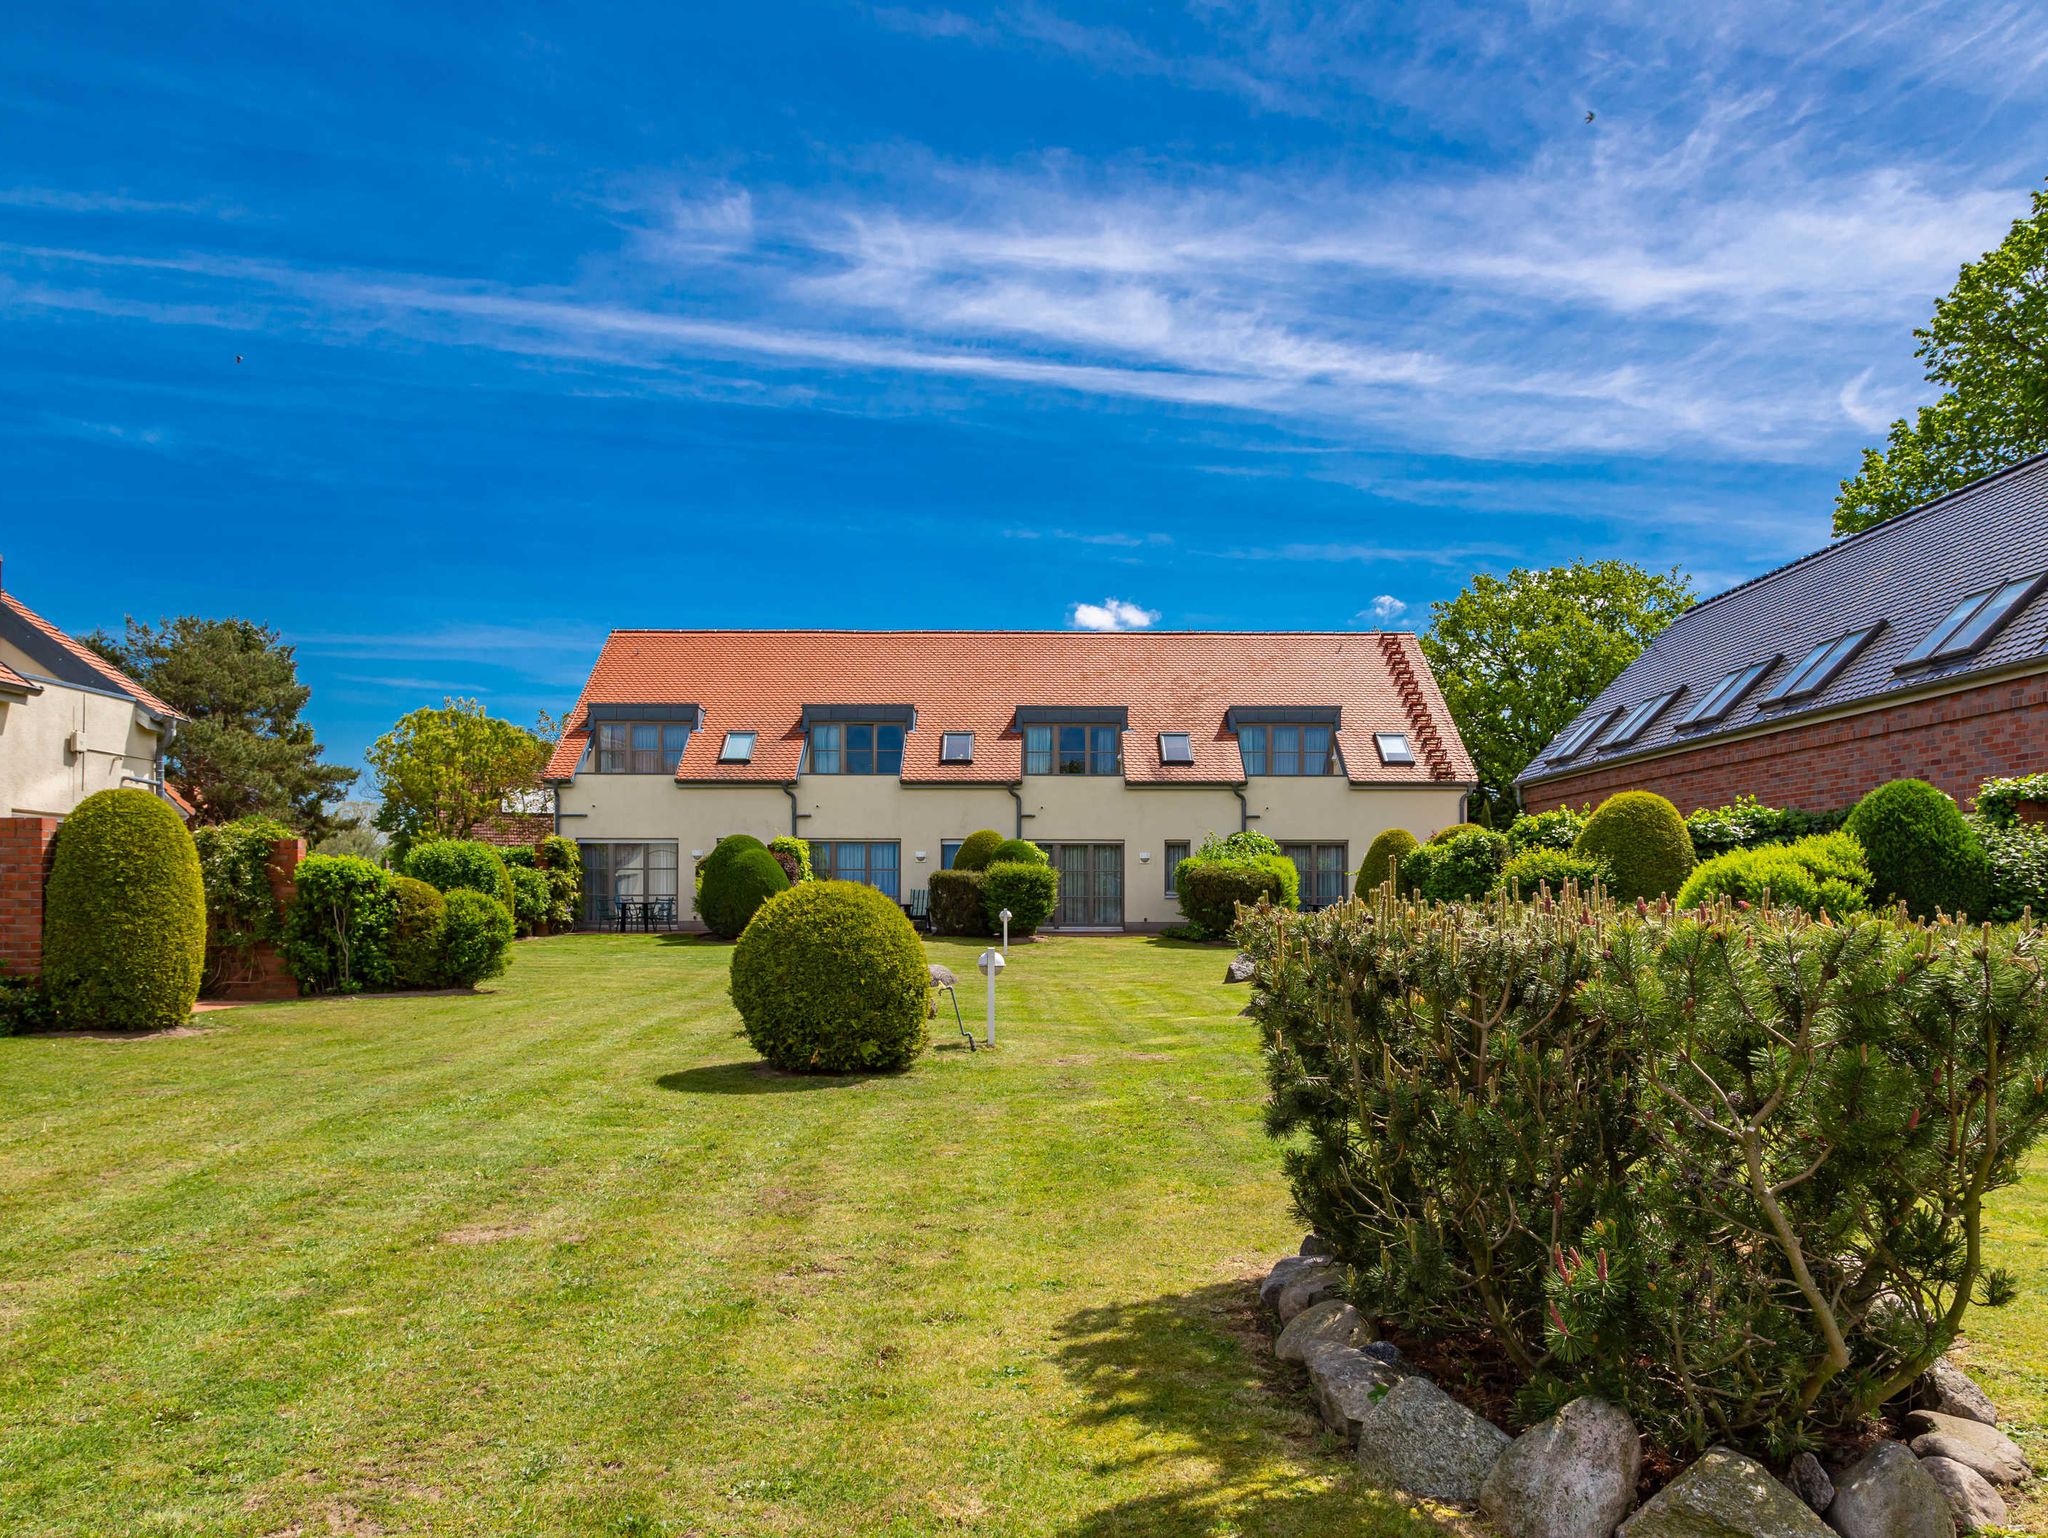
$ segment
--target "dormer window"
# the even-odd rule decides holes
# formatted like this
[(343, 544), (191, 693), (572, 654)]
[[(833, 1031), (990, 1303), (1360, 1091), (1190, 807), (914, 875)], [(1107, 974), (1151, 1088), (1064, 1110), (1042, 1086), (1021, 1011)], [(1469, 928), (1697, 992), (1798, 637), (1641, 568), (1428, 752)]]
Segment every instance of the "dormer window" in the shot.
[(1408, 766), (1416, 763), (1407, 735), (1399, 732), (1375, 732), (1374, 737), (1375, 747), (1384, 766)]
[(678, 765), (687, 743), (690, 727), (682, 723), (602, 721), (595, 725), (595, 770), (603, 774), (650, 774), (673, 773)]
[(1056, 724), (1029, 724), (1023, 728), (1025, 773), (1036, 775), (1115, 775), (1121, 773), (1120, 730), (1112, 725)]
[(830, 723), (812, 725), (809, 735), (809, 772), (814, 774), (897, 775), (901, 773), (905, 728), (897, 723)]
[(1334, 730), (1331, 726), (1306, 724), (1241, 725), (1238, 733), (1241, 756), (1247, 776), (1325, 776), (1339, 772)]
[(724, 736), (718, 762), (722, 764), (746, 764), (752, 761), (757, 734), (753, 731), (729, 731)]
[(969, 764), (973, 763), (974, 735), (972, 731), (960, 732), (944, 732), (941, 736), (940, 762), (947, 764)]
[(1179, 766), (1188, 767), (1194, 764), (1191, 734), (1184, 732), (1163, 732), (1158, 735), (1159, 755), (1162, 766)]

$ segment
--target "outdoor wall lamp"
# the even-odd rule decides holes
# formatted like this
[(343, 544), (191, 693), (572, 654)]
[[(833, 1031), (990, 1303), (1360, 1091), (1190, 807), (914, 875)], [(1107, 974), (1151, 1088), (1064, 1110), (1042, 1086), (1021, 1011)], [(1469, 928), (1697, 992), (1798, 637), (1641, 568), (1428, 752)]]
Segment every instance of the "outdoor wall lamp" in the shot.
[(692, 849), (690, 853), (692, 860), (702, 859), (704, 851), (700, 849)]
[(1138, 853), (1138, 858), (1141, 864), (1149, 863), (1151, 856), (1150, 851), (1142, 851)]
[(927, 852), (923, 850), (914, 851), (914, 860), (918, 863), (924, 863), (927, 858)]

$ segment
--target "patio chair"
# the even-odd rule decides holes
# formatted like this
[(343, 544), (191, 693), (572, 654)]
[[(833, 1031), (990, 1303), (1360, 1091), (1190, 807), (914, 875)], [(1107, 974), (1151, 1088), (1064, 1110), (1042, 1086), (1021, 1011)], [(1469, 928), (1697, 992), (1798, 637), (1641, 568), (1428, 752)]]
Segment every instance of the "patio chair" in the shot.
[(928, 930), (930, 926), (929, 895), (929, 888), (917, 888), (910, 892), (908, 902), (904, 904), (906, 914), (919, 930)]

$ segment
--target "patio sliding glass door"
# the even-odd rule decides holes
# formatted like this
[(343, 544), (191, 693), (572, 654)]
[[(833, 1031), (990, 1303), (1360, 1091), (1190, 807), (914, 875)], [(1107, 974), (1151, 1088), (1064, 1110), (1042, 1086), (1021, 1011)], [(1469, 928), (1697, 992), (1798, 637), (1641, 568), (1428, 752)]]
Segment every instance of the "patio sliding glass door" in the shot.
[[(584, 873), (583, 922), (586, 927), (608, 927), (616, 921), (618, 900), (679, 896), (679, 867), (677, 842), (581, 842)], [(679, 903), (675, 912), (680, 919), (688, 909)]]
[(1053, 843), (1045, 846), (1060, 879), (1058, 901), (1052, 924), (1060, 928), (1121, 928), (1123, 924), (1123, 846), (1119, 844), (1081, 844)]

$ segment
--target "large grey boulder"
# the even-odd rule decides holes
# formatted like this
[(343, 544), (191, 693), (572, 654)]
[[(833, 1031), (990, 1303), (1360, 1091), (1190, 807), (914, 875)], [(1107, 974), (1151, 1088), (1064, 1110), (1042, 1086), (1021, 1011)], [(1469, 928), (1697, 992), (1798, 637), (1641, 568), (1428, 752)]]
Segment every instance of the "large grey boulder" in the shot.
[(1954, 1518), (1941, 1488), (1904, 1445), (1885, 1440), (1872, 1447), (1863, 1457), (1836, 1477), (1836, 1496), (1827, 1513), (1827, 1523), (1845, 1538), (1954, 1538)]
[(1511, 1538), (1607, 1538), (1633, 1507), (1641, 1460), (1640, 1437), (1629, 1415), (1620, 1408), (1594, 1397), (1581, 1397), (1516, 1438), (1496, 1462), (1481, 1490), (1479, 1506)]
[(1363, 1417), (1403, 1376), (1399, 1370), (1349, 1346), (1328, 1340), (1315, 1342), (1305, 1348), (1302, 1361), (1308, 1373), (1312, 1394), (1325, 1425), (1349, 1442), (1355, 1442)]
[(1373, 1328), (1348, 1302), (1332, 1298), (1313, 1304), (1294, 1317), (1281, 1331), (1275, 1343), (1275, 1354), (1280, 1360), (1302, 1361), (1311, 1345), (1326, 1341), (1348, 1346), (1362, 1345), (1373, 1339)]
[(1277, 1293), (1273, 1305), (1277, 1317), (1284, 1327), (1312, 1305), (1339, 1296), (1343, 1286), (1342, 1276), (1334, 1264), (1326, 1262), (1323, 1266), (1303, 1270), (1290, 1279)]
[(1999, 1418), (1997, 1408), (1982, 1389), (1953, 1361), (1945, 1357), (1938, 1360), (1916, 1383), (1916, 1402), (1919, 1407), (1955, 1417), (1995, 1426)]
[(1830, 1538), (1829, 1529), (1799, 1498), (1777, 1481), (1761, 1464), (1727, 1448), (1712, 1449), (1621, 1524), (1619, 1538)]
[(1937, 1456), (1920, 1459), (1920, 1468), (1933, 1479), (1946, 1498), (1958, 1524), (1967, 1530), (1987, 1525), (2003, 1525), (2008, 1519), (2008, 1508), (1995, 1487), (1969, 1467), (1953, 1460)]
[(1276, 1307), (1281, 1290), (1305, 1272), (1320, 1269), (1327, 1270), (1335, 1263), (1328, 1258), (1298, 1254), (1284, 1257), (1275, 1263), (1260, 1285), (1260, 1301), (1268, 1308)]
[(1833, 1500), (1835, 1492), (1833, 1482), (1812, 1452), (1801, 1452), (1792, 1459), (1784, 1482), (1811, 1509), (1817, 1513), (1824, 1513)]
[(1926, 1410), (1911, 1411), (1906, 1418), (1906, 1433), (1911, 1439), (1912, 1450), (1921, 1457), (1945, 1457), (1968, 1466), (1994, 1484), (2015, 1484), (2029, 1477), (2031, 1469), (2023, 1453), (2011, 1439), (1992, 1426), (1973, 1420)]
[(1322, 1257), (1331, 1256), (1334, 1252), (1329, 1242), (1313, 1231), (1304, 1236), (1298, 1254), (1307, 1257)]
[(1358, 1462), (1362, 1477), (1369, 1483), (1434, 1500), (1468, 1504), (1477, 1500), (1488, 1474), (1510, 1443), (1510, 1437), (1424, 1378), (1401, 1378), (1386, 1394), (1368, 1405), (1358, 1419)]
[(1227, 985), (1248, 983), (1252, 981), (1256, 972), (1255, 964), (1251, 957), (1244, 953), (1239, 953), (1228, 965), (1224, 981)]

